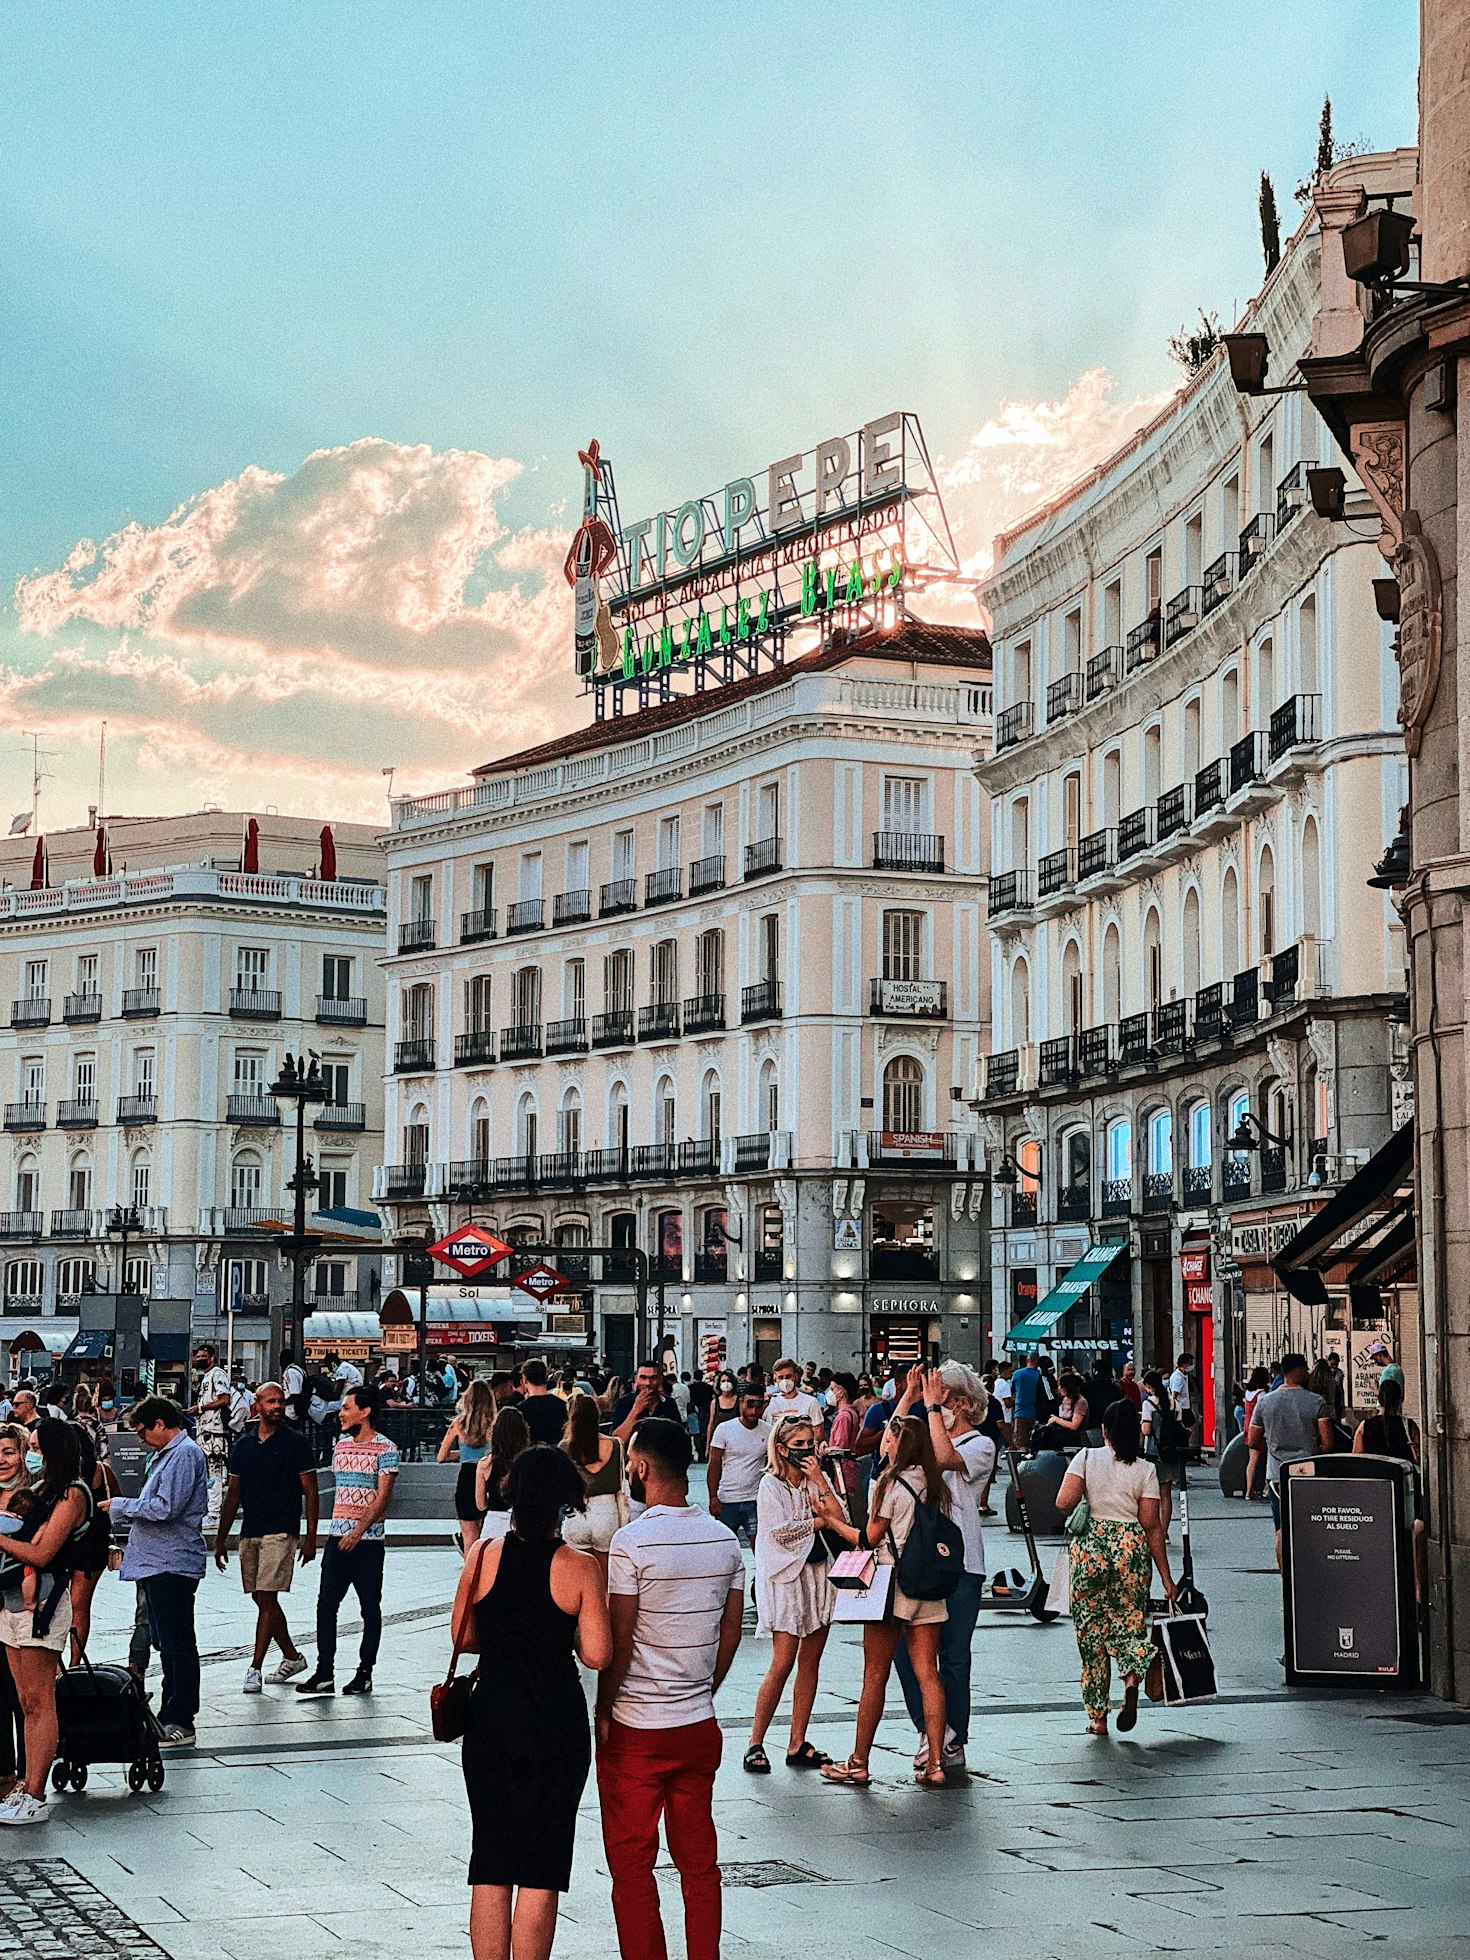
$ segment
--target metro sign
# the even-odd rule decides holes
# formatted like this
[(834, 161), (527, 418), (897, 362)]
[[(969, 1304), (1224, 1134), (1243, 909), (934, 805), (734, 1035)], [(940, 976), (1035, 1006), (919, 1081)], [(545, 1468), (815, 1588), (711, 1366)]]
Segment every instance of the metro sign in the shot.
[(473, 1278), (495, 1266), (510, 1255), (513, 1249), (509, 1244), (477, 1224), (471, 1223), (459, 1228), (428, 1247), (429, 1255), (450, 1266), (467, 1278)]
[(564, 1289), (567, 1284), (565, 1277), (547, 1264), (540, 1263), (515, 1277), (511, 1284), (543, 1302)]

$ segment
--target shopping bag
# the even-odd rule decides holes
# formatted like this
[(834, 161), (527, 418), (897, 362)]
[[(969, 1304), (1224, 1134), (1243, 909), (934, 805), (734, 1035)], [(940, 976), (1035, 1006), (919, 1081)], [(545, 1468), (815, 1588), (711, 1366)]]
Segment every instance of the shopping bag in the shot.
[(859, 1590), (836, 1590), (833, 1621), (838, 1624), (860, 1624), (885, 1622), (891, 1617), (895, 1568), (891, 1565), (878, 1565), (874, 1571), (870, 1585)]
[(1202, 1616), (1180, 1614), (1156, 1619), (1153, 1624), (1151, 1636), (1162, 1662), (1163, 1702), (1169, 1706), (1177, 1706), (1212, 1698), (1218, 1693), (1215, 1668)]
[(830, 1584), (840, 1590), (863, 1591), (870, 1588), (877, 1565), (876, 1553), (869, 1548), (850, 1547), (840, 1552), (830, 1563), (827, 1574)]
[(1070, 1561), (1068, 1549), (1064, 1547), (1058, 1554), (1053, 1570), (1046, 1598), (1046, 1607), (1055, 1614), (1070, 1614)]

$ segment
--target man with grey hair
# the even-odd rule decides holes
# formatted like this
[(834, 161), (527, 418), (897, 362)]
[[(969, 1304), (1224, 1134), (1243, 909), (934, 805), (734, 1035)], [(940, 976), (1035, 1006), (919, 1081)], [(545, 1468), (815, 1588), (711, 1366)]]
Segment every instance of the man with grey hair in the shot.
[[(924, 1415), (935, 1455), (949, 1493), (952, 1520), (960, 1527), (964, 1543), (964, 1574), (947, 1602), (949, 1616), (940, 1631), (938, 1665), (946, 1703), (946, 1730), (942, 1766), (948, 1774), (965, 1775), (971, 1701), (971, 1644), (983, 1596), (986, 1569), (978, 1499), (996, 1465), (996, 1444), (977, 1425), (985, 1420), (990, 1398), (984, 1384), (970, 1367), (951, 1359), (935, 1369), (912, 1368), (896, 1413)], [(904, 1644), (900, 1643), (896, 1664), (906, 1707), (920, 1739), (915, 1766), (923, 1768), (928, 1760), (921, 1692)]]

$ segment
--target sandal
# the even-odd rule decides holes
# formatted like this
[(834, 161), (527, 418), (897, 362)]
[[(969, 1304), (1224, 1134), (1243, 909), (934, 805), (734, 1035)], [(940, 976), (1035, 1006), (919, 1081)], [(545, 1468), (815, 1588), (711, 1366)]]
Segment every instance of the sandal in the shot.
[(1140, 1684), (1136, 1680), (1130, 1684), (1125, 1684), (1125, 1691), (1122, 1704), (1117, 1714), (1117, 1728), (1120, 1733), (1130, 1731), (1136, 1726), (1138, 1714), (1138, 1704)]
[(796, 1751), (787, 1753), (785, 1758), (786, 1766), (793, 1769), (822, 1769), (831, 1762), (831, 1758), (811, 1745), (809, 1741), (804, 1741)]
[(1154, 1702), (1162, 1702), (1165, 1693), (1162, 1656), (1156, 1653), (1150, 1662), (1144, 1678), (1144, 1690), (1148, 1698)]
[(827, 1762), (821, 1766), (821, 1776), (827, 1781), (862, 1789), (871, 1788), (871, 1777), (866, 1763), (851, 1757), (842, 1762)]
[(931, 1789), (944, 1789), (948, 1787), (948, 1779), (942, 1767), (937, 1766), (933, 1768), (927, 1767), (916, 1772), (914, 1780), (918, 1786)]
[(1106, 1737), (1108, 1733), (1108, 1721), (1106, 1716), (1099, 1718), (1089, 1719), (1087, 1733), (1092, 1736)]
[(756, 1744), (747, 1749), (743, 1758), (743, 1767), (749, 1774), (771, 1774), (771, 1765), (767, 1754), (762, 1745)]

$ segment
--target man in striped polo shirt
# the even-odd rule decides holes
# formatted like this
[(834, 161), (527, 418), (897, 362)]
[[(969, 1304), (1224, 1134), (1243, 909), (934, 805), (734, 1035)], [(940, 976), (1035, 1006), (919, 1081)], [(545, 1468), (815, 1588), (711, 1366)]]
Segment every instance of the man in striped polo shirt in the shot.
[(317, 1609), (317, 1660), (309, 1679), (298, 1683), (296, 1693), (306, 1696), (330, 1696), (336, 1693), (334, 1678), (338, 1612), (350, 1589), (356, 1592), (363, 1620), (357, 1672), (344, 1686), (344, 1695), (371, 1694), (382, 1625), (381, 1605), (386, 1538), (384, 1521), (401, 1464), (397, 1444), (374, 1429), (380, 1401), (376, 1387), (360, 1382), (344, 1391), (340, 1412), (341, 1435), (333, 1451), (334, 1502), (320, 1574)]
[(711, 1797), (722, 1750), (713, 1697), (731, 1665), (741, 1637), (745, 1564), (735, 1535), (688, 1500), (688, 1476), (693, 1444), (686, 1428), (657, 1416), (640, 1422), (632, 1435), (628, 1462), (630, 1494), (647, 1508), (611, 1540), (608, 1582), (614, 1657), (599, 1679), (597, 1702), (598, 1785), (622, 1960), (668, 1960), (654, 1872), (661, 1819), (683, 1887), (687, 1960), (718, 1960), (721, 1924), (720, 1871)]

